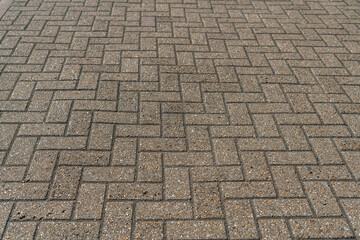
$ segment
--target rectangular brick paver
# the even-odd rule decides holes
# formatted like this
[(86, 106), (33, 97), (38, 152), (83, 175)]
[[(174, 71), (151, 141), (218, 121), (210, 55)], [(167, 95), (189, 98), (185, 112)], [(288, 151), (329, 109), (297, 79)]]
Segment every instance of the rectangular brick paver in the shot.
[(199, 0), (140, 0), (136, 1), (90, 0), (65, 1), (59, 0), (2, 0), (0, 7), (0, 239), (283, 239), (359, 239), (360, 217), (359, 211), (360, 185), (360, 3), (355, 0), (282, 0), (221, 1)]

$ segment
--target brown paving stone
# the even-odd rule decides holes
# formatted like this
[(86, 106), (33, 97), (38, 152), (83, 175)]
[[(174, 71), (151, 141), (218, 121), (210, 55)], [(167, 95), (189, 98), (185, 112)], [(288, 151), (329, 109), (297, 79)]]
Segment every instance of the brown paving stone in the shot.
[(210, 152), (180, 152), (178, 153), (164, 153), (164, 162), (165, 166), (197, 166), (212, 165), (213, 161), (212, 153)]
[(271, 169), (275, 183), (275, 185), (278, 191), (280, 197), (304, 197), (304, 195), (300, 181), (298, 178), (294, 167), (288, 166), (272, 166)]
[(15, 239), (250, 239), (359, 238), (358, 210), (359, 187), (360, 113), (358, 5), (356, 1), (266, 1), (149, 1), (105, 2), (94, 0), (65, 2), (40, 0), (30, 3), (16, 2), (3, 9), (0, 21), (0, 190), (0, 239)]
[(140, 202), (136, 204), (135, 213), (136, 211), (136, 218), (144, 220), (149, 219), (188, 219), (192, 218), (192, 208), (190, 202), (169, 202), (163, 201), (161, 202)]
[(291, 237), (286, 225), (285, 221), (282, 219), (263, 219), (259, 220), (259, 227), (262, 234), (263, 239), (291, 239)]
[(261, 217), (267, 216), (270, 217), (293, 216), (310, 216), (312, 215), (310, 207), (306, 199), (278, 199), (266, 200), (254, 199), (255, 212), (256, 216)]
[(331, 192), (331, 190), (328, 185), (324, 182), (305, 182), (304, 184), (305, 190), (308, 194), (309, 200), (313, 207), (317, 216), (339, 216), (341, 215), (341, 211), (339, 207), (335, 198)]
[(95, 222), (42, 222), (39, 226), (36, 239), (61, 239), (65, 236), (72, 238), (97, 238), (99, 229), (99, 224)]
[(241, 167), (239, 166), (218, 166), (214, 167), (197, 167), (191, 168), (191, 172), (192, 180), (195, 182), (219, 181), (232, 181), (243, 180), (243, 176)]
[(186, 147), (185, 143), (185, 139), (175, 138), (141, 138), (140, 140), (139, 147), (141, 151), (185, 151)]
[(114, 183), (109, 185), (108, 196), (109, 199), (120, 199), (133, 200), (137, 199), (144, 200), (158, 200), (162, 199), (162, 185), (157, 183)]
[(342, 197), (348, 198), (355, 197), (359, 197), (360, 195), (360, 185), (358, 182), (350, 181), (335, 181), (337, 182), (333, 182), (332, 185), (334, 189), (336, 195), (341, 198)]
[(225, 202), (225, 210), (229, 226), (228, 225), (230, 239), (252, 239), (260, 237), (257, 232), (256, 225), (249, 201), (247, 200), (229, 200)]
[(103, 166), (105, 167), (87, 167), (83, 168), (82, 179), (82, 180), (90, 182), (109, 182), (107, 181), (115, 182), (113, 181), (120, 182), (129, 182), (134, 180), (134, 168), (130, 167), (107, 167)]
[(223, 221), (217, 220), (207, 220), (209, 221), (201, 220), (195, 220), (191, 221), (171, 221), (166, 223), (167, 233), (168, 239), (226, 239), (225, 228)]
[(64, 167), (59, 167), (56, 171), (50, 195), (52, 199), (73, 199), (76, 197), (77, 189), (78, 184), (81, 176), (81, 169), (82, 168), (78, 167), (62, 166)]
[(194, 210), (195, 214), (195, 218), (219, 218), (223, 217), (223, 213), (221, 207), (221, 203), (219, 195), (219, 189), (217, 183), (194, 183), (192, 187), (193, 192)]
[(356, 179), (359, 180), (360, 178), (360, 153), (359, 151), (356, 151), (352, 152), (342, 152), (342, 154), (344, 157), (345, 161), (349, 167), (350, 170)]
[(188, 169), (183, 167), (179, 167), (181, 168), (165, 168), (164, 172), (165, 182), (165, 198), (168, 199), (190, 199), (190, 189), (189, 176)]
[(0, 181), (21, 181), (23, 178), (24, 177), (26, 168), (23, 166), (2, 166), (4, 167), (0, 167)]
[(130, 239), (131, 229), (132, 207), (130, 203), (114, 202), (107, 203), (105, 208), (104, 225), (102, 232), (101, 239), (112, 239), (117, 238), (126, 239)]
[(3, 233), (4, 229), (5, 226), (10, 214), (12, 207), (13, 204), (9, 202), (4, 202), (0, 204), (1, 208), (0, 215), (0, 230), (1, 234)]
[(334, 145), (331, 140), (332, 139), (326, 138), (312, 138), (309, 140), (313, 148), (313, 150), (317, 157), (320, 163), (325, 164), (341, 164), (342, 160)]
[(349, 172), (347, 168), (343, 165), (318, 166), (316, 165), (311, 165), (307, 166), (299, 166), (298, 168), (299, 174), (301, 179), (308, 180), (337, 180), (352, 179), (352, 177)]
[(360, 216), (359, 212), (358, 207), (357, 207), (359, 203), (359, 199), (345, 199), (341, 200), (341, 203), (344, 208), (344, 210), (351, 223), (355, 233), (355, 236), (358, 237), (360, 236), (359, 228), (360, 222)]
[(8, 226), (6, 231), (3, 236), (4, 239), (29, 239), (33, 238), (37, 225), (37, 223), (35, 222), (10, 222)]
[[(109, 152), (89, 151), (61, 151), (59, 158), (59, 164), (62, 165), (73, 165), (90, 166), (95, 165), (93, 166), (98, 166), (107, 165), (109, 162), (110, 154)], [(36, 163), (38, 161), (34, 161), (36, 165)]]
[(137, 221), (135, 227), (133, 235), (134, 239), (154, 240), (159, 240), (163, 239), (164, 236), (163, 231), (163, 224), (162, 222), (154, 221)]
[(137, 172), (137, 180), (141, 182), (161, 182), (163, 177), (162, 174), (162, 157), (160, 153), (145, 153), (143, 152), (139, 154), (137, 165), (138, 163)]
[(109, 150), (111, 149), (113, 130), (114, 126), (111, 124), (93, 124), (91, 128), (89, 139), (88, 147), (91, 149), (104, 150)]
[(69, 135), (87, 135), (89, 131), (91, 118), (91, 113), (87, 112), (85, 112), (75, 111), (71, 113), (68, 126), (66, 133)]
[(354, 237), (348, 225), (344, 219), (333, 219), (329, 218), (329, 219), (324, 218), (320, 219), (313, 219), (294, 219), (290, 220), (290, 226), (292, 227), (295, 238), (345, 238)]
[(9, 152), (9, 154), (5, 163), (11, 165), (28, 164), (31, 157), (31, 155), (36, 143), (36, 138), (30, 137), (20, 137), (16, 138)]
[(271, 179), (271, 175), (268, 167), (266, 162), (265, 155), (263, 152), (242, 152), (241, 155), (241, 160), (244, 170), (245, 178), (248, 180), (269, 180)]
[(79, 191), (78, 200), (76, 204), (76, 207), (74, 215), (76, 219), (100, 219), (102, 212), (102, 207), (104, 202), (105, 194), (105, 184), (91, 183), (84, 183), (80, 185)]
[(221, 190), (224, 196), (224, 198), (248, 198), (271, 197), (275, 197), (275, 191), (273, 186), (271, 182), (267, 182), (263, 181), (265, 182), (225, 182), (221, 183)]
[(21, 202), (17, 203), (14, 209), (12, 216), (12, 220), (19, 220), (23, 221), (30, 220), (55, 219), (70, 219), (72, 210), (73, 202), (71, 201), (50, 201), (46, 202), (42, 201), (36, 201), (34, 202)]
[(0, 186), (0, 199), (5, 200), (26, 200), (45, 199), (48, 190), (49, 184), (47, 183), (25, 183), (15, 182), (12, 182), (8, 183), (2, 183)]

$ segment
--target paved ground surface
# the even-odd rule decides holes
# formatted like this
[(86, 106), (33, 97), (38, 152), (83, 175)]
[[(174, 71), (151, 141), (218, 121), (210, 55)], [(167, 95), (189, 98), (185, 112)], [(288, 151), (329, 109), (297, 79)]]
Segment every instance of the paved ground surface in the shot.
[(354, 239), (360, 236), (360, 2), (353, 0), (285, 0), (281, 1), (219, 0), (15, 0), (0, 21), (0, 181), (0, 236), (4, 239), (284, 239), (320, 238)]

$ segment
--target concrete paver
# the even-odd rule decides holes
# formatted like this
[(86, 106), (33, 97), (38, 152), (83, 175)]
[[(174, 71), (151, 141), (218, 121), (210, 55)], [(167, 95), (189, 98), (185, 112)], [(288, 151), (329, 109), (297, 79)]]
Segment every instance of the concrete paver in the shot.
[(7, 239), (330, 239), (359, 239), (360, 155), (360, 2), (355, 0), (117, 0), (1, 0), (0, 7), (0, 239)]

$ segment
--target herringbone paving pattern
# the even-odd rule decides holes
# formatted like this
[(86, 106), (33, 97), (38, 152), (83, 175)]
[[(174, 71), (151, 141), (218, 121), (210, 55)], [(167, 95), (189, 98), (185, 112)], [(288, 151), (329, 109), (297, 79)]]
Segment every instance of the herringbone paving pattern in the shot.
[(0, 20), (0, 233), (2, 239), (306, 239), (360, 239), (360, 5), (356, 0), (42, 0), (15, 0)]

